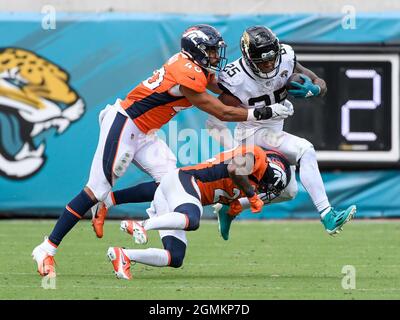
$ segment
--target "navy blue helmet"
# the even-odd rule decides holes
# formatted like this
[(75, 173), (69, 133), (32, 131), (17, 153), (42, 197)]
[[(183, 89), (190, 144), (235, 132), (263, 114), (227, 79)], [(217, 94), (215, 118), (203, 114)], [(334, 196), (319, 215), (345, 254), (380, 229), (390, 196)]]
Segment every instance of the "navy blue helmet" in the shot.
[(204, 24), (200, 24), (191, 27), (185, 30), (181, 38), (181, 50), (191, 58), (196, 63), (203, 68), (209, 71), (220, 71), (225, 67), (227, 59), (225, 58), (226, 45), (220, 33), (212, 26)]
[(266, 154), (266, 161), (268, 161), (268, 165), (266, 170), (259, 184), (259, 188), (258, 189), (260, 193), (266, 193), (267, 197), (273, 196), (271, 199), (280, 195), (281, 192), (286, 188), (289, 183), (291, 179), (291, 172), (290, 165), (287, 159), (281, 154), (275, 151), (265, 150)]
[[(254, 26), (246, 29), (241, 37), (240, 46), (243, 57), (246, 63), (257, 76), (268, 79), (275, 77), (277, 75), (281, 61), (281, 48), (279, 40), (276, 36), (270, 29), (263, 26)], [(256, 65), (268, 61), (273, 61), (274, 65), (272, 70), (268, 72), (264, 72)]]

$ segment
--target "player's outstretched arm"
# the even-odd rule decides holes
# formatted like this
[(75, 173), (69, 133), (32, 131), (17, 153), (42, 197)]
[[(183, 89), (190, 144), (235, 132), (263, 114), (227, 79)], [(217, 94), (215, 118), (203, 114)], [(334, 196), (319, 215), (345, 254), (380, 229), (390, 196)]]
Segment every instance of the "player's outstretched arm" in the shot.
[(242, 108), (237, 108), (223, 104), (220, 100), (206, 92), (200, 93), (181, 85), (180, 88), (181, 93), (194, 105), (200, 109), (214, 116), (222, 121), (246, 121), (251, 119), (255, 120), (254, 109), (247, 110)]
[(278, 103), (260, 108), (252, 108), (250, 109), (238, 108), (226, 105), (215, 97), (205, 92), (200, 93), (181, 85), (180, 88), (181, 93), (189, 100), (189, 102), (196, 106), (200, 109), (214, 116), (222, 121), (234, 122), (239, 121), (260, 120), (264, 120), (276, 117), (281, 117), (285, 118), (292, 114), (288, 107)]
[(296, 66), (294, 70), (294, 72), (303, 74), (307, 76), (312, 80), (313, 84), (318, 85), (320, 88), (320, 96), (324, 96), (327, 92), (327, 87), (325, 81), (321, 78), (318, 77), (314, 72), (307, 68), (303, 66), (298, 62), (296, 62)]

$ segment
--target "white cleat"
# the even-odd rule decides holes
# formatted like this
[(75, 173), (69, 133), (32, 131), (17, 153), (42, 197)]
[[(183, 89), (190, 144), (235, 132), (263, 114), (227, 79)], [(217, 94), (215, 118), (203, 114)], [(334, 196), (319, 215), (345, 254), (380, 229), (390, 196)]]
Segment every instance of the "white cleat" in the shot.
[(125, 232), (126, 232), (132, 236), (136, 244), (146, 244), (148, 241), (147, 231), (143, 228), (142, 222), (133, 220), (123, 220), (120, 225), (120, 229)]
[(124, 253), (122, 248), (118, 247), (110, 247), (107, 252), (107, 256), (112, 263), (114, 269), (114, 273), (118, 279), (123, 279), (128, 280), (132, 279), (132, 276), (130, 270), (130, 260)]

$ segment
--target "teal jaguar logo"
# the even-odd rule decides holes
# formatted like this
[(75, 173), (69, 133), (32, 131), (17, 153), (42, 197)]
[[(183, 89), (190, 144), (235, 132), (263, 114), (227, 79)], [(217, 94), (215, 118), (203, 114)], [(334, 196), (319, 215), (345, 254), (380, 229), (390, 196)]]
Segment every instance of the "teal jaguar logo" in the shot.
[(69, 76), (67, 72), (45, 58), (27, 50), (16, 48), (1, 48), (0, 53), (0, 175), (12, 179), (25, 179), (40, 171), (46, 160), (46, 138), (51, 134), (61, 134), (74, 122), (81, 118), (85, 110), (85, 105), (83, 101), (69, 83)]

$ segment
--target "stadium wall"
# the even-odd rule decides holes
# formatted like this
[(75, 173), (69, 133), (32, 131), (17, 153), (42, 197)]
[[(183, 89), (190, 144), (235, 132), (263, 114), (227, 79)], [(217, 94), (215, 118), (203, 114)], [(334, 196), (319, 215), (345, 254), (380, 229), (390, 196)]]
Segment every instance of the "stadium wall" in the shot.
[[(105, 105), (114, 103), (116, 98), (123, 98), (130, 89), (146, 78), (170, 56), (179, 50), (180, 35), (185, 28), (195, 23), (207, 23), (216, 26), (222, 33), (228, 45), (228, 57), (232, 60), (239, 56), (239, 38), (244, 29), (249, 25), (262, 24), (270, 26), (283, 42), (320, 43), (373, 43), (398, 44), (400, 39), (400, 14), (363, 14), (357, 16), (356, 28), (342, 29), (342, 16), (333, 14), (324, 16), (313, 14), (248, 16), (244, 15), (220, 16), (202, 15), (197, 16), (156, 14), (57, 14), (55, 30), (44, 15), (26, 13), (16, 15), (0, 14), (0, 48), (20, 48), (46, 59), (48, 64), (41, 70), (32, 68), (29, 79), (33, 83), (54, 83), (51, 69), (61, 68), (66, 73), (59, 78), (61, 85), (75, 91), (84, 103), (84, 109), (78, 105), (73, 106), (70, 113), (63, 113), (67, 98), (54, 109), (37, 105), (26, 111), (25, 116), (17, 109), (22, 106), (9, 102), (14, 98), (7, 94), (3, 81), (0, 87), (0, 212), (9, 216), (16, 216), (24, 214), (47, 215), (58, 215), (66, 204), (86, 183), (99, 132), (98, 113)], [(400, 183), (400, 175), (398, 170), (322, 173), (332, 205), (346, 206), (355, 203), (359, 208), (359, 217), (388, 217), (400, 215), (400, 199), (397, 195)], [(200, 111), (192, 109), (178, 114), (161, 132), (182, 165), (190, 164), (207, 159), (220, 150), (219, 146), (214, 146), (203, 129), (207, 116)], [(317, 216), (308, 195), (299, 182), (299, 194), (295, 200), (265, 208), (262, 214), (255, 216), (250, 213), (243, 213), (242, 218), (312, 218)], [(15, 67), (22, 65), (29, 69), (30, 60), (38, 61), (37, 57), (22, 51), (7, 53), (0, 51), (0, 65), (2, 77), (9, 77), (15, 71), (1, 67), (9, 64), (9, 59), (15, 60)], [(132, 165), (125, 176), (117, 182), (115, 190), (152, 179)], [(112, 210), (111, 215), (142, 215), (148, 204), (121, 206)], [(57, 92), (68, 95), (58, 87), (49, 85), (48, 89), (54, 94), (53, 99), (58, 100)], [(33, 95), (49, 94), (32, 90)], [(33, 105), (36, 97), (30, 96)], [(206, 216), (212, 213), (207, 207)]]

